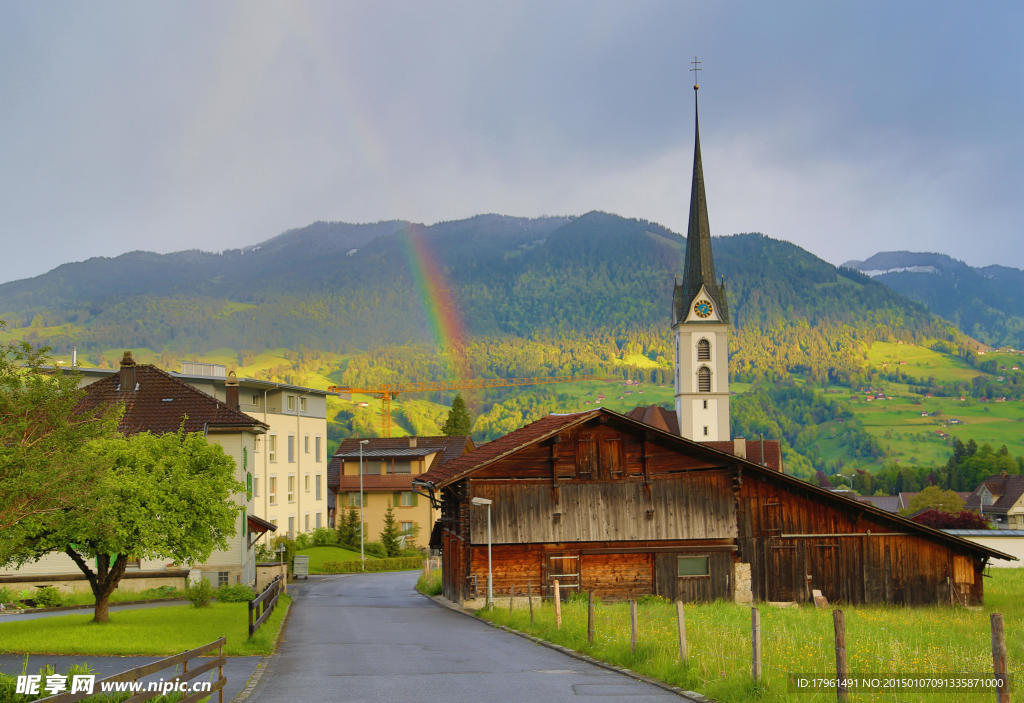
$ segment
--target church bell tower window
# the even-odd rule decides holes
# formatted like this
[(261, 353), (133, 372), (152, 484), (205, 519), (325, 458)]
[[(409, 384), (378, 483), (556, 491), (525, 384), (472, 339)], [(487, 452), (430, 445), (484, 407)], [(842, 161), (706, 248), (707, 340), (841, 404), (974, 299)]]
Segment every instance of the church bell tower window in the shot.
[(703, 365), (697, 372), (698, 382), (698, 392), (707, 393), (711, 392), (711, 372), (709, 368)]
[(710, 342), (706, 339), (700, 339), (697, 344), (697, 357), (698, 361), (711, 361)]

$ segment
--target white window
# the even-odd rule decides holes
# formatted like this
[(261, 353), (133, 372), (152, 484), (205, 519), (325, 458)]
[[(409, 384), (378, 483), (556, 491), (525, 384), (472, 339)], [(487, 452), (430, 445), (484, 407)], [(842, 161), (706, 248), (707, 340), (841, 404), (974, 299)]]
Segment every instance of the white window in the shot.
[(277, 435), (271, 434), (268, 438), (268, 462), (276, 462), (277, 440)]
[(304, 397), (300, 397), (299, 400), (299, 408), (301, 412), (305, 412), (306, 410), (306, 400), (308, 400)]
[(288, 444), (287, 448), (288, 454), (288, 463), (295, 463), (295, 435), (288, 435)]
[(304, 518), (304, 529), (305, 531), (309, 531), (310, 527), (310, 515), (309, 513), (305, 513)]
[(251, 404), (258, 407), (260, 398), (258, 394), (254, 393), (253, 392), (252, 396), (252, 400)]
[(295, 503), (295, 475), (291, 473), (288, 477), (287, 486), (287, 498), (289, 503)]
[(357, 492), (351, 492), (347, 494), (348, 496), (348, 507), (360, 507), (360, 494)]
[(254, 475), (253, 480), (253, 495), (258, 497), (260, 495), (259, 488), (259, 477)]
[(416, 505), (416, 494), (411, 491), (403, 491), (400, 495), (399, 505), (402, 507), (411, 507)]
[(304, 477), (304, 492), (309, 493), (311, 489), (310, 475), (306, 474)]
[(316, 514), (315, 512), (315, 525), (316, 529), (320, 529), (321, 527), (321, 513), (317, 512)]
[(217, 571), (217, 583), (218, 587), (225, 586), (229, 584), (229, 571)]
[(293, 515), (288, 517), (288, 529), (289, 537), (294, 538), (295, 532), (295, 518)]
[(315, 500), (321, 500), (321, 475), (317, 474), (315, 477)]
[(310, 438), (308, 434), (304, 436), (304, 454), (310, 454)]
[(287, 410), (295, 410), (295, 396), (291, 395), (287, 395)]
[(272, 475), (269, 479), (268, 491), (269, 503), (274, 506), (277, 502), (277, 477)]
[(411, 522), (400, 522), (402, 535), (403, 534), (409, 535), (412, 532), (414, 523), (410, 521)]
[(315, 438), (315, 461), (320, 463), (321, 459), (321, 436), (317, 435)]

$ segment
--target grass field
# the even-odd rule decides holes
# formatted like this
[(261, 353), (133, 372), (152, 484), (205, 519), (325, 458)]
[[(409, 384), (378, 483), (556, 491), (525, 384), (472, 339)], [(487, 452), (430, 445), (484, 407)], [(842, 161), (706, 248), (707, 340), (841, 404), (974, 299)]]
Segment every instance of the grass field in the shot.
[[(360, 560), (360, 556), (359, 552), (333, 546), (319, 546), (297, 551), (297, 554), (310, 556), (309, 567), (310, 573), (324, 573), (322, 567), (325, 562), (343, 562)], [(367, 554), (366, 559), (374, 559), (377, 558)]]
[(112, 612), (108, 624), (91, 623), (93, 612), (4, 623), (0, 623), (0, 653), (119, 655), (171, 655), (212, 642), (222, 636), (227, 637), (224, 654), (236, 656), (267, 654), (272, 652), (290, 603), (288, 595), (283, 595), (271, 617), (257, 632), (252, 639), (248, 639), (248, 603), (212, 603), (209, 607), (199, 608), (185, 605)]
[[(835, 675), (832, 610), (809, 607), (779, 608), (761, 604), (762, 658), (763, 679), (759, 687), (751, 681), (751, 612), (748, 606), (722, 602), (688, 605), (685, 610), (690, 659), (680, 665), (675, 608), (670, 602), (647, 602), (639, 606), (639, 645), (636, 653), (631, 652), (628, 605), (624, 603), (600, 604), (597, 610), (594, 644), (586, 642), (586, 601), (580, 600), (563, 604), (563, 629), (555, 629), (552, 603), (535, 606), (535, 624), (524, 607), (510, 612), (496, 597), (497, 607), (479, 614), (492, 622), (512, 627), (658, 679), (729, 703), (799, 701), (810, 703), (836, 700), (835, 692), (795, 692), (787, 689), (787, 674)], [(842, 607), (846, 620), (849, 674), (984, 674), (992, 669), (989, 613), (1003, 613), (1011, 678), (1024, 671), (1024, 597), (1024, 569), (992, 569), (993, 577), (986, 581), (986, 606), (977, 610), (949, 607), (908, 608), (889, 606)], [(901, 693), (858, 693), (851, 701), (937, 701), (954, 699), (961, 703), (995, 700), (992, 692), (943, 692), (932, 695)]]
[(880, 370), (905, 374), (917, 379), (926, 379), (933, 376), (937, 381), (969, 381), (976, 376), (984, 374), (958, 358), (940, 353), (921, 346), (886, 342), (874, 342), (868, 350), (868, 363), (873, 367)]

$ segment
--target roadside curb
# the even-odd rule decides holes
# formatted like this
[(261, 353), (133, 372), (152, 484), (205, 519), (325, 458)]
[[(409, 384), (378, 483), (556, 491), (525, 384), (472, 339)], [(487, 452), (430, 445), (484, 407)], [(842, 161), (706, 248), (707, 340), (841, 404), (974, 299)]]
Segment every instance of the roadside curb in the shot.
[(418, 592), (422, 596), (433, 601), (439, 605), (483, 623), (493, 628), (505, 631), (567, 655), (573, 658), (613, 672), (622, 674), (639, 681), (650, 684), (672, 693), (692, 703), (717, 703), (716, 701), (696, 692), (684, 690), (661, 681), (638, 673), (630, 669), (616, 666), (564, 646), (553, 643), (521, 631), (505, 626), (496, 624), (479, 617), (472, 612), (441, 596), (431, 596)]
[(272, 652), (264, 656), (250, 676), (244, 688), (232, 699), (231, 703), (241, 703), (249, 698), (258, 686), (261, 681), (262, 677), (276, 653), (283, 639), (289, 623), (297, 599), (293, 597), (280, 629)]

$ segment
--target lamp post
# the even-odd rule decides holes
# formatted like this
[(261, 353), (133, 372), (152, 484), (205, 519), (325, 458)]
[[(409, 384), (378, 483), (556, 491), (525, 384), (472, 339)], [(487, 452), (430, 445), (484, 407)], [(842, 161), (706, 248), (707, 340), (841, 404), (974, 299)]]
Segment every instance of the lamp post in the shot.
[(363, 446), (369, 442), (368, 438), (359, 442), (360, 461), (359, 468), (360, 490), (359, 496), (360, 518), (360, 524), (359, 528), (360, 536), (360, 544), (361, 570), (365, 572), (364, 532), (364, 504), (363, 481)]
[(491, 510), (492, 500), (480, 497), (472, 497), (471, 502), (474, 506), (487, 506), (487, 532), (488, 554), (487, 602), (487, 606), (493, 606), (493, 583), (492, 560)]

